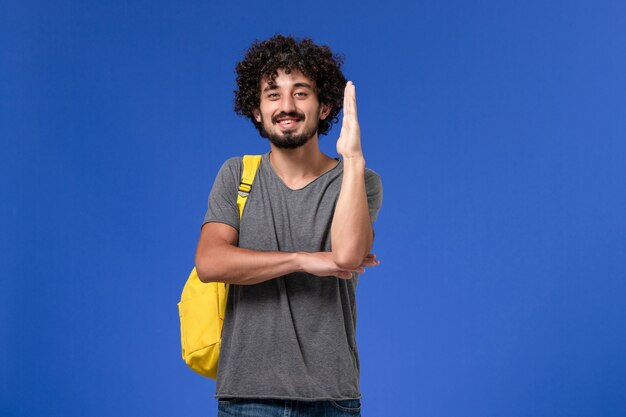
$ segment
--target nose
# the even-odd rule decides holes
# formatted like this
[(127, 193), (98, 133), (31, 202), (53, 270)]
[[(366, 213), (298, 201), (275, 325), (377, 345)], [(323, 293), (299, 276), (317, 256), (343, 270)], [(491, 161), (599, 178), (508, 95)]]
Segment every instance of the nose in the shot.
[(294, 97), (292, 95), (286, 94), (288, 95), (283, 95), (281, 98), (280, 107), (282, 112), (289, 113), (294, 112), (296, 109)]

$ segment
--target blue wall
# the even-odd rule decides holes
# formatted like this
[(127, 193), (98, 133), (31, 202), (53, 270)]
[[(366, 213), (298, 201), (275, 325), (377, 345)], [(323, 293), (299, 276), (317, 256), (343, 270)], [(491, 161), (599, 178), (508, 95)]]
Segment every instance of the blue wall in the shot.
[[(375, 250), (383, 265), (364, 274), (359, 287), (359, 325), (364, 416), (626, 416), (626, 24), (626, 5), (617, 1), (420, 1), (276, 2), (124, 1), (61, 0), (54, 2), (9, 0), (0, 4), (0, 251), (0, 416), (214, 416), (213, 383), (188, 370), (181, 361), (176, 303), (190, 268), (210, 186), (222, 161), (229, 156), (266, 152), (267, 146), (248, 122), (232, 113), (233, 67), (252, 40), (279, 32), (312, 37), (346, 55), (345, 73), (356, 83), (363, 142), (368, 165), (383, 175), (385, 200), (376, 229)], [(325, 151), (334, 155), (337, 128), (322, 140)]]

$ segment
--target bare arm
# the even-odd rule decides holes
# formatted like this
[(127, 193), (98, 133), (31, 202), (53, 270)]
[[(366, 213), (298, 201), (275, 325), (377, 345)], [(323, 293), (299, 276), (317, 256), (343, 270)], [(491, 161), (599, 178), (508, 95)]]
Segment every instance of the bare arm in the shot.
[(365, 160), (363, 156), (360, 139), (360, 129), (357, 117), (355, 90), (353, 83), (349, 81), (346, 86), (344, 94), (344, 114), (340, 136), (337, 145), (337, 151), (343, 157), (344, 167), (342, 184), (334, 214), (331, 230), (331, 236), (333, 259), (339, 266), (349, 269), (359, 265), (361, 261), (370, 251), (373, 241), (373, 235), (365, 185)]
[(372, 255), (363, 257), (358, 266), (350, 269), (340, 268), (334, 263), (330, 252), (307, 253), (303, 252), (263, 252), (250, 250), (237, 247), (238, 233), (233, 227), (222, 223), (208, 223), (203, 226), (196, 253), (196, 268), (200, 279), (204, 282), (217, 281), (245, 285), (254, 284), (294, 272), (306, 272), (319, 276), (334, 276), (345, 279), (351, 278), (353, 272), (363, 272), (365, 266), (375, 266), (377, 262)]

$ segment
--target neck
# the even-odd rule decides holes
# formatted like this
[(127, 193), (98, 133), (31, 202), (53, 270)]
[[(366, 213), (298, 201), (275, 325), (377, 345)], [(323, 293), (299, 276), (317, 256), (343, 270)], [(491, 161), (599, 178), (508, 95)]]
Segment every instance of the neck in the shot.
[(271, 144), (270, 162), (272, 167), (277, 174), (286, 184), (290, 184), (296, 186), (309, 182), (331, 169), (336, 165), (336, 161), (320, 151), (318, 141), (317, 135), (312, 138), (304, 145), (295, 149), (287, 149), (279, 148)]

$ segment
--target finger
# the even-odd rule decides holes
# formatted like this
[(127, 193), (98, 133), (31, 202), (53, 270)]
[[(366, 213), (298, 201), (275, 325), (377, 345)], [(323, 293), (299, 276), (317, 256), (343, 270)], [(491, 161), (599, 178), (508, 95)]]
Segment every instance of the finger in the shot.
[(354, 85), (352, 81), (348, 81), (345, 88), (344, 93), (344, 116), (355, 117), (355, 89)]
[(348, 81), (344, 89), (344, 98), (343, 103), (344, 115), (345, 117), (346, 113), (349, 103), (349, 93), (351, 82), (352, 81)]
[(357, 113), (356, 94), (356, 87), (353, 83), (352, 85), (351, 102), (351, 112), (355, 120), (356, 122), (357, 120)]
[(350, 81), (346, 86), (344, 97), (344, 125), (348, 125), (350, 128), (358, 128), (358, 122), (356, 105), (355, 88), (354, 84)]
[(361, 265), (361, 267), (374, 267), (379, 265), (381, 261), (377, 260), (365, 260)]
[(335, 272), (335, 276), (342, 278), (351, 278), (353, 273), (364, 273), (366, 268), (362, 265), (358, 267), (358, 268), (350, 270), (340, 270)]
[(347, 271), (338, 271), (334, 274), (337, 278), (344, 279), (348, 279), (352, 278), (352, 273)]
[(375, 254), (369, 253), (371, 254), (366, 255), (362, 262), (362, 265), (369, 266), (376, 266), (380, 264), (380, 260), (377, 259)]

